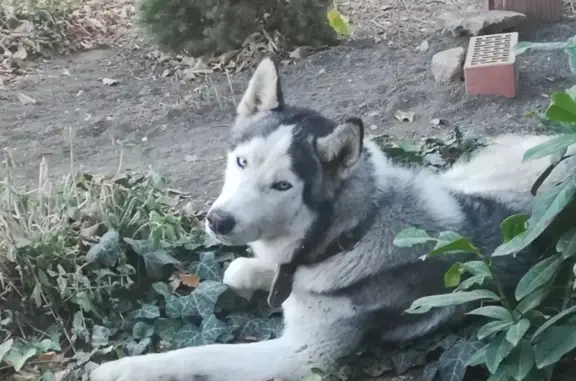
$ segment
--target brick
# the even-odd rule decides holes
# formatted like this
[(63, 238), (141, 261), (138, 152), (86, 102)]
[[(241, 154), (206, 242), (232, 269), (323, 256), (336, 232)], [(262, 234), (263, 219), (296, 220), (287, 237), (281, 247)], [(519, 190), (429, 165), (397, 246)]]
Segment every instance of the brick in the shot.
[(514, 51), (514, 47), (518, 41), (518, 32), (513, 32), (472, 37), (470, 40), (464, 67), (464, 76), (466, 93), (470, 95), (496, 95), (508, 97), (515, 97), (517, 92), (518, 82), (518, 68)]
[(529, 21), (546, 22), (554, 22), (559, 21), (562, 19), (564, 11), (564, 0), (484, 0), (484, 9), (489, 10), (504, 10), (518, 12), (526, 15)]

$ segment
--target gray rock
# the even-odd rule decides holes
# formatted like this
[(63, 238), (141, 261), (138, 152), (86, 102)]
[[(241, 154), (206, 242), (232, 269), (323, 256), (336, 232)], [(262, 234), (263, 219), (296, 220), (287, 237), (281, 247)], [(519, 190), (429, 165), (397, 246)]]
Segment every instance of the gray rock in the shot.
[(443, 13), (439, 19), (439, 24), (444, 34), (449, 34), (454, 37), (463, 36), (475, 36), (488, 34), (501, 33), (515, 28), (526, 20), (526, 15), (517, 12), (501, 10), (480, 11), (468, 12), (461, 15), (453, 12)]
[(462, 77), (462, 72), (466, 50), (462, 47), (456, 47), (436, 53), (432, 59), (431, 70), (435, 80), (437, 83), (446, 84), (457, 80)]

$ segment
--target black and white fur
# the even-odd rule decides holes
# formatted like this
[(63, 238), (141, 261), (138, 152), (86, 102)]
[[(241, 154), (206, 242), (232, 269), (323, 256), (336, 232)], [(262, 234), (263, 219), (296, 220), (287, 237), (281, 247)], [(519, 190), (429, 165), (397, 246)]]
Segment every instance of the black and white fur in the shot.
[[(448, 259), (420, 260), (430, 247), (397, 248), (392, 243), (396, 234), (406, 227), (415, 226), (433, 234), (449, 230), (467, 236), (487, 254), (502, 242), (498, 223), (512, 213), (529, 211), (532, 198), (528, 189), (549, 163), (548, 158), (522, 163), (524, 151), (548, 139), (544, 136), (507, 135), (496, 138), (470, 161), (456, 164), (451, 170), (441, 174), (399, 167), (392, 164), (373, 142), (363, 136), (362, 121), (353, 118), (339, 124), (310, 109), (290, 107), (284, 103), (276, 64), (266, 58), (259, 65), (238, 108), (237, 119), (232, 129), (232, 142), (228, 155), (223, 189), (208, 213), (206, 226), (207, 232), (227, 244), (250, 244), (255, 257), (235, 259), (225, 271), (224, 283), (248, 299), (256, 289), (269, 290), (277, 265), (290, 262), (297, 249), (306, 241), (317, 252), (345, 231), (354, 227), (375, 212), (371, 227), (355, 248), (314, 264), (299, 266), (294, 276), (293, 291), (283, 305), (285, 328), (280, 338), (248, 344), (217, 344), (125, 358), (103, 364), (91, 373), (90, 381), (263, 381), (274, 378), (286, 381), (296, 380), (313, 366), (329, 365), (339, 358), (352, 353), (368, 333), (377, 330), (384, 340), (402, 341), (419, 337), (457, 318), (463, 311), (453, 308), (435, 309), (424, 315), (402, 315), (403, 311), (418, 297), (446, 292), (443, 283), (443, 274), (450, 264)], [(502, 268), (500, 277), (513, 283), (525, 269), (526, 261), (519, 260)], [(566, 163), (545, 184), (550, 186), (568, 171)]]

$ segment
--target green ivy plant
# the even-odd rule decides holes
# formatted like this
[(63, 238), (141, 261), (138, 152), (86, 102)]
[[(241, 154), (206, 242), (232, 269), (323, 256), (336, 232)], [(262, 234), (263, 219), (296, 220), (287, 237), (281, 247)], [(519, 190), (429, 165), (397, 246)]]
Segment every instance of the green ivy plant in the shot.
[[(550, 156), (552, 163), (537, 180), (532, 189), (535, 198), (530, 215), (516, 214), (504, 219), (500, 225), (503, 242), (493, 253), (481, 253), (468, 239), (453, 232), (444, 232), (435, 237), (420, 229), (408, 228), (400, 232), (393, 243), (401, 248), (432, 242), (437, 243), (427, 257), (467, 253), (472, 256), (473, 260), (455, 263), (444, 275), (444, 283), (452, 292), (420, 298), (412, 303), (406, 313), (421, 314), (435, 308), (476, 302), (481, 306), (467, 314), (482, 318), (483, 323), (473, 336), (460, 338), (460, 342), (443, 353), (437, 363), (435, 377), (442, 381), (462, 381), (467, 367), (484, 366), (490, 375), (488, 381), (529, 381), (552, 380), (561, 361), (570, 358), (576, 348), (576, 305), (574, 296), (576, 268), (576, 221), (573, 217), (576, 211), (576, 170), (549, 191), (535, 194), (539, 187), (560, 162), (571, 156), (567, 154), (568, 148), (576, 144), (576, 87), (553, 93), (546, 112), (538, 115), (543, 124), (555, 132), (556, 136), (524, 153), (524, 161)], [(545, 233), (554, 240), (549, 248), (542, 253), (539, 261), (521, 278), (512, 295), (506, 295), (492, 273), (492, 257), (517, 255)], [(517, 55), (529, 50), (564, 50), (568, 56), (571, 70), (576, 75), (576, 36), (563, 43), (540, 43), (522, 42), (517, 45)]]

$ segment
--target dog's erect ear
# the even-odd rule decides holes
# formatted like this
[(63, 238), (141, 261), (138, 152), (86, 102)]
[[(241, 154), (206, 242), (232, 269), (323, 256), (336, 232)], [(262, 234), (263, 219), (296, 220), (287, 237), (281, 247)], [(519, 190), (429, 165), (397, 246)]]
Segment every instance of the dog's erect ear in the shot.
[(261, 111), (267, 111), (276, 109), (280, 110), (284, 107), (284, 103), (279, 76), (278, 69), (274, 61), (270, 58), (264, 58), (257, 67), (250, 81), (247, 89), (243, 96), (241, 101), (237, 108), (237, 113), (239, 117), (249, 117)]
[(338, 177), (344, 179), (348, 177), (352, 168), (357, 164), (360, 158), (363, 146), (364, 129), (362, 120), (358, 118), (348, 118), (345, 123), (340, 125), (329, 135), (317, 139), (316, 144), (316, 149), (322, 163), (327, 165), (335, 170)]

